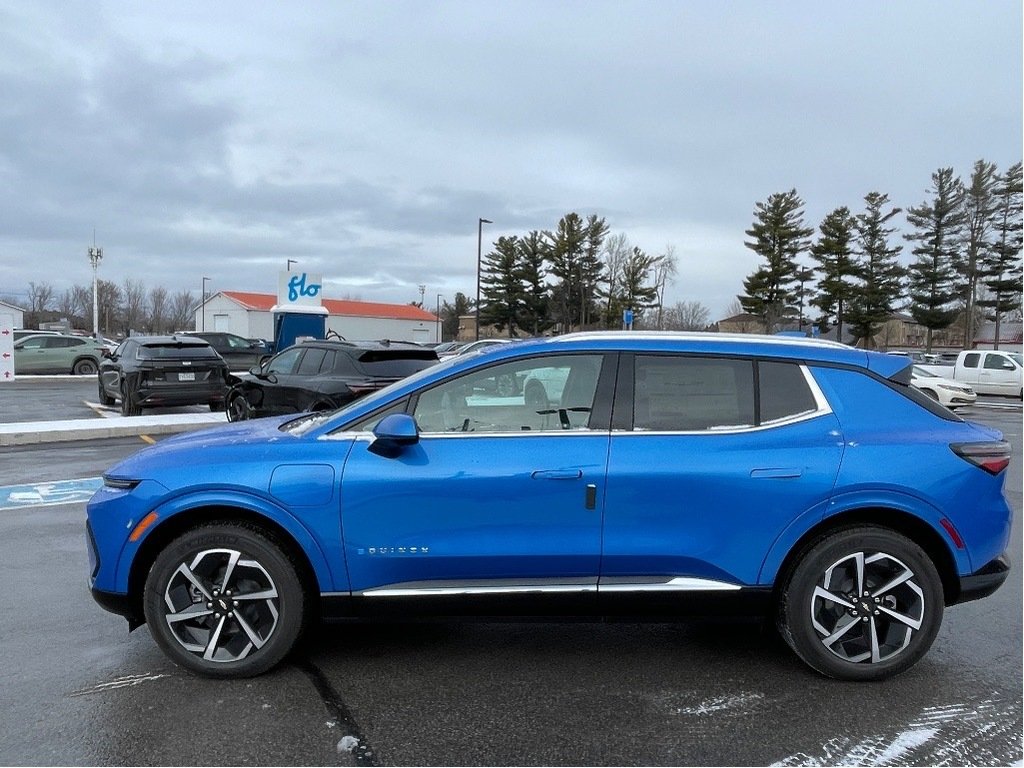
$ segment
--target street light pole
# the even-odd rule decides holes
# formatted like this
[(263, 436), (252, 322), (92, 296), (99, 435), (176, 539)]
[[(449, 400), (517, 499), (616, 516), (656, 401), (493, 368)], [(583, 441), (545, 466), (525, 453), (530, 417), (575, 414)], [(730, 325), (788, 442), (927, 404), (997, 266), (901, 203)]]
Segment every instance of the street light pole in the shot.
[(290, 268), (292, 264), (297, 263), (297, 260), (291, 259), (287, 259), (286, 270), (290, 272)]
[(436, 299), (436, 306), (437, 328), (436, 339), (438, 343), (442, 343), (442, 323), (440, 313), (440, 305), (442, 294), (437, 294)]
[(212, 279), (205, 276), (202, 279), (202, 294), (201, 317), (201, 331), (205, 332), (205, 312), (206, 290), (206, 283)]
[(94, 338), (98, 341), (100, 337), (98, 326), (98, 267), (103, 255), (103, 250), (95, 246), (88, 249), (88, 254), (93, 270), (93, 331)]
[(481, 289), (481, 269), (482, 247), (482, 225), (485, 223), (490, 224), (494, 222), (479, 217), (478, 222), (478, 247), (476, 293), (475, 318), (475, 339), (479, 341), (480, 335), (480, 311)]

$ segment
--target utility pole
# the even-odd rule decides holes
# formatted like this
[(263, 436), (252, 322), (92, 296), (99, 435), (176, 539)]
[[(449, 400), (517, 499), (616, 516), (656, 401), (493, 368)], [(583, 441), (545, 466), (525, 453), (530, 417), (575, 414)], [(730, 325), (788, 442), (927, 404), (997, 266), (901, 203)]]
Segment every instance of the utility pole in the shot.
[(90, 260), (93, 272), (93, 336), (98, 342), (101, 337), (99, 330), (98, 315), (98, 266), (103, 257), (103, 250), (95, 246), (95, 229), (94, 231), (94, 242), (92, 247), (88, 249), (88, 256)]

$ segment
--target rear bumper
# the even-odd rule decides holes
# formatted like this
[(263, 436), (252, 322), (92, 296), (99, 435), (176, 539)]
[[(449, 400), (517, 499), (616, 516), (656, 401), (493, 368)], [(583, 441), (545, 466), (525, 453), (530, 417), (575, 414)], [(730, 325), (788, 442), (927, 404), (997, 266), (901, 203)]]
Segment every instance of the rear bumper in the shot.
[(181, 385), (176, 383), (161, 385), (148, 383), (139, 388), (135, 394), (135, 402), (139, 405), (187, 405), (206, 404), (212, 401), (222, 401), (226, 395), (227, 387), (222, 381), (217, 383), (206, 383)]
[(974, 573), (969, 575), (960, 577), (960, 589), (958, 597), (950, 604), (958, 604), (984, 598), (995, 592), (1007, 579), (1010, 569), (1010, 561), (1008, 556), (1004, 553)]

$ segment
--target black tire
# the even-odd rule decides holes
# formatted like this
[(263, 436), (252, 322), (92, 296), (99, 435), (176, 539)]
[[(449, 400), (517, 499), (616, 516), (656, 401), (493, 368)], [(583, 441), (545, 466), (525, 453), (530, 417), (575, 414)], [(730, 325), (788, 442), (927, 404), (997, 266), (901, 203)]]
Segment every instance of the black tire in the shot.
[(142, 407), (135, 403), (131, 392), (122, 384), (121, 391), (121, 412), (123, 416), (134, 416), (141, 415), (142, 411)]
[(508, 374), (497, 376), (496, 383), (496, 392), (499, 397), (511, 397), (519, 394), (519, 389), (515, 376)]
[(82, 358), (75, 361), (71, 372), (76, 375), (96, 375), (98, 370), (98, 365), (97, 361), (91, 358)]
[[(782, 637), (803, 661), (826, 676), (853, 681), (881, 680), (902, 673), (919, 661), (930, 647), (941, 625), (944, 602), (943, 587), (933, 562), (918, 545), (894, 531), (871, 525), (841, 529), (815, 542), (801, 554), (780, 593), (777, 622)], [(860, 586), (856, 585), (860, 558)]]
[(226, 403), (226, 408), (227, 418), (229, 422), (236, 422), (250, 419), (253, 415), (251, 406), (243, 393), (239, 392), (235, 392), (228, 396)]
[(115, 398), (108, 395), (105, 390), (101, 380), (98, 384), (98, 398), (101, 405), (106, 406), (113, 406), (117, 402)]
[[(219, 678), (256, 676), (273, 668), (295, 647), (309, 615), (309, 597), (303, 590), (295, 561), (259, 527), (244, 523), (213, 523), (192, 529), (175, 540), (156, 557), (145, 582), (144, 611), (152, 635), (163, 651), (177, 664), (202, 675)], [(262, 596), (245, 599), (248, 594)]]
[(225, 400), (213, 400), (209, 401), (208, 405), (211, 412), (217, 412), (225, 410)]
[(550, 408), (550, 403), (544, 386), (539, 382), (535, 380), (527, 383), (524, 392), (524, 401), (527, 406), (535, 409), (544, 410)]
[(310, 405), (307, 411), (313, 412), (334, 410), (338, 407), (332, 402), (328, 400), (319, 400)]

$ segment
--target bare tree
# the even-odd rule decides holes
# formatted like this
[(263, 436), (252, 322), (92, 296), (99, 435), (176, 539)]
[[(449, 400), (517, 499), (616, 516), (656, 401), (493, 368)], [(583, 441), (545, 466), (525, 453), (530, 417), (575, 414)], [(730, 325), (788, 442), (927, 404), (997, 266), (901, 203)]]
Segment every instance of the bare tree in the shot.
[(53, 286), (45, 282), (37, 284), (31, 281), (29, 284), (29, 311), (35, 313), (43, 312), (53, 307), (55, 296)]
[(604, 292), (606, 300), (604, 321), (607, 327), (618, 327), (613, 306), (614, 301), (621, 288), (623, 267), (630, 254), (630, 246), (628, 238), (624, 232), (608, 237), (603, 246), (603, 257), (607, 287)]
[(126, 278), (123, 285), (123, 330), (126, 335), (130, 335), (132, 331), (141, 328), (145, 318), (145, 310), (146, 290), (142, 282)]
[(168, 311), (169, 298), (167, 289), (161, 286), (150, 289), (148, 304), (149, 313), (148, 328), (149, 332), (154, 333), (163, 333), (166, 329), (166, 318)]
[(197, 302), (190, 291), (183, 290), (174, 294), (169, 303), (167, 322), (170, 331), (185, 330), (194, 327), (194, 315)]
[(706, 329), (709, 323), (710, 310), (698, 301), (682, 301), (664, 309), (661, 321), (661, 328), (665, 330), (692, 331), (701, 331)]
[(663, 330), (663, 312), (665, 288), (668, 283), (673, 282), (678, 270), (677, 260), (674, 245), (668, 244), (662, 254), (658, 256), (653, 266), (654, 282), (658, 310), (657, 327)]

